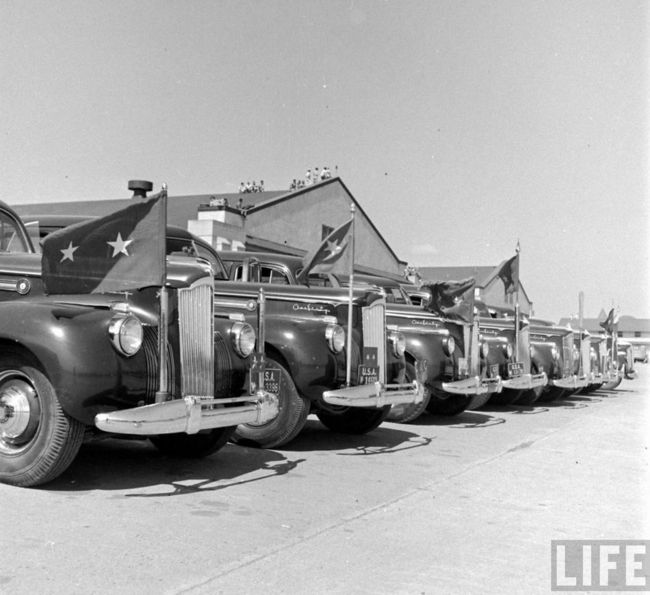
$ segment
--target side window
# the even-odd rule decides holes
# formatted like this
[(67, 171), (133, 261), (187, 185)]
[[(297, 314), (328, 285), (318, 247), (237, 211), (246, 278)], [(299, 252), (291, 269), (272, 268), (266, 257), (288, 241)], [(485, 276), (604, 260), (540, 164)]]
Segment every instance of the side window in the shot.
[(283, 285), (288, 285), (289, 281), (286, 275), (282, 272), (273, 268), (266, 266), (260, 266), (260, 270), (261, 282), (265, 283)]
[(16, 222), (4, 213), (0, 213), (0, 252), (29, 252), (28, 248), (23, 237), (22, 230), (18, 227)]
[(234, 280), (238, 281), (242, 281), (243, 277), (243, 266), (239, 265), (235, 267), (234, 266), (231, 272), (231, 278)]
[(324, 275), (314, 274), (309, 276), (308, 283), (310, 287), (332, 287), (332, 283), (328, 276)]

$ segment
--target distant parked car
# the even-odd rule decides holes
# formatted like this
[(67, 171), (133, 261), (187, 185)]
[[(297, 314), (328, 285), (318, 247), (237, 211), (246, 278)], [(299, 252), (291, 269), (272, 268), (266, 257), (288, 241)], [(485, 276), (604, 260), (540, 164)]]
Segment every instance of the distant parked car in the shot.
[[(399, 331), (405, 335), (407, 364), (420, 360), (426, 360), (425, 404), (394, 406), (390, 419), (403, 422), (415, 420), (425, 409), (432, 413), (444, 415), (456, 415), (469, 408), (482, 406), (492, 394), (501, 390), (501, 380), (497, 371), (492, 375), (488, 375), (484, 356), (488, 348), (487, 344), (481, 346), (477, 332), (473, 339), (474, 353), (470, 355), (469, 346), (472, 330), (468, 324), (459, 320), (447, 320), (412, 304), (408, 294), (398, 281), (382, 277), (359, 274), (354, 275), (354, 284), (357, 289), (364, 287), (369, 291), (380, 291), (386, 300), (386, 320), (388, 327)], [(294, 256), (258, 252), (224, 251), (219, 254), (229, 271), (230, 278), (236, 280), (252, 280), (298, 286), (298, 276), (303, 266), (302, 259)], [(308, 280), (309, 286), (349, 287), (349, 275), (330, 274), (326, 275), (310, 275)]]

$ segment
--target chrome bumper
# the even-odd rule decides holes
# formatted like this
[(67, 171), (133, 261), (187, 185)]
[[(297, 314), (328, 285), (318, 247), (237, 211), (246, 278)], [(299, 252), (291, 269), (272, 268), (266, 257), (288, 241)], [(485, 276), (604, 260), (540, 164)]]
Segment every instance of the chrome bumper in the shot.
[(413, 382), (398, 384), (384, 384), (379, 382), (325, 391), (322, 398), (328, 404), (340, 406), (366, 408), (381, 408), (389, 405), (412, 404), (417, 404), (422, 402), (424, 398), (424, 380), (426, 376), (426, 360), (417, 360), (415, 366), (416, 378)]
[(501, 392), (503, 385), (501, 377), (491, 378), (482, 378), (478, 376), (474, 376), (469, 378), (461, 380), (449, 382), (442, 382), (440, 386), (443, 391), (453, 394), (472, 395), (477, 395), (489, 393)]
[(385, 385), (379, 382), (372, 384), (361, 385), (339, 389), (326, 391), (323, 394), (323, 399), (327, 404), (342, 406), (368, 408), (381, 408), (388, 405), (411, 404), (422, 403), (424, 396), (424, 385), (417, 381), (407, 384), (391, 384)]
[(519, 376), (507, 379), (502, 382), (504, 388), (519, 390), (527, 390), (536, 388), (547, 385), (548, 379), (546, 373), (542, 372), (543, 373), (535, 374), (527, 373)]
[(592, 372), (589, 376), (589, 384), (602, 384), (605, 380), (604, 376), (600, 373), (596, 373)]
[(635, 379), (637, 376), (637, 372), (636, 370), (632, 370), (625, 373), (624, 378), (627, 379)]
[(564, 377), (560, 379), (553, 379), (548, 381), (548, 385), (566, 389), (577, 389), (585, 387), (588, 384), (586, 376), (579, 377), (575, 375), (571, 375), (573, 376)]
[[(178, 433), (195, 434), (202, 430), (233, 426), (240, 424), (253, 423), (261, 424), (271, 420), (278, 415), (279, 409), (277, 395), (259, 390), (255, 395), (222, 399), (216, 399), (192, 396), (134, 408), (95, 415), (95, 426), (101, 430), (112, 433), (135, 435), (152, 435)], [(226, 404), (241, 404), (231, 407), (222, 407)]]

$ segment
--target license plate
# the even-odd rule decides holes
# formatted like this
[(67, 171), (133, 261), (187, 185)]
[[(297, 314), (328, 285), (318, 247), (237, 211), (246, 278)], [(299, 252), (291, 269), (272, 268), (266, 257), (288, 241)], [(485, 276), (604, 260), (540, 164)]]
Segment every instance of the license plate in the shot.
[(281, 373), (280, 369), (274, 369), (265, 369), (264, 374), (264, 390), (271, 393), (278, 394), (280, 393), (281, 381)]
[(491, 378), (496, 378), (499, 374), (499, 365), (497, 364), (491, 364), (489, 368), (489, 373)]
[(379, 381), (379, 367), (373, 366), (359, 365), (359, 384), (369, 384), (374, 383)]
[(518, 362), (516, 363), (508, 363), (508, 373), (509, 377), (517, 377), (521, 376), (524, 372), (524, 368), (523, 363)]

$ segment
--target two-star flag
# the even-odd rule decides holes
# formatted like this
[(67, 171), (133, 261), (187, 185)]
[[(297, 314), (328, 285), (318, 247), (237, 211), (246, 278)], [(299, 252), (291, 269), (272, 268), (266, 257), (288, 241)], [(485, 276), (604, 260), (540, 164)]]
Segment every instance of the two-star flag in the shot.
[(134, 199), (133, 204), (112, 214), (73, 225), (52, 233), (43, 240), (42, 272), (45, 291), (51, 294), (82, 294), (126, 291), (151, 286), (164, 286), (165, 276), (166, 188), (158, 194), (144, 199)]
[(306, 283), (309, 273), (326, 273), (330, 272), (343, 256), (350, 241), (350, 232), (352, 225), (353, 219), (351, 218), (343, 224), (330, 233), (317, 248), (303, 257), (303, 268), (299, 274), (297, 281), (300, 283)]

